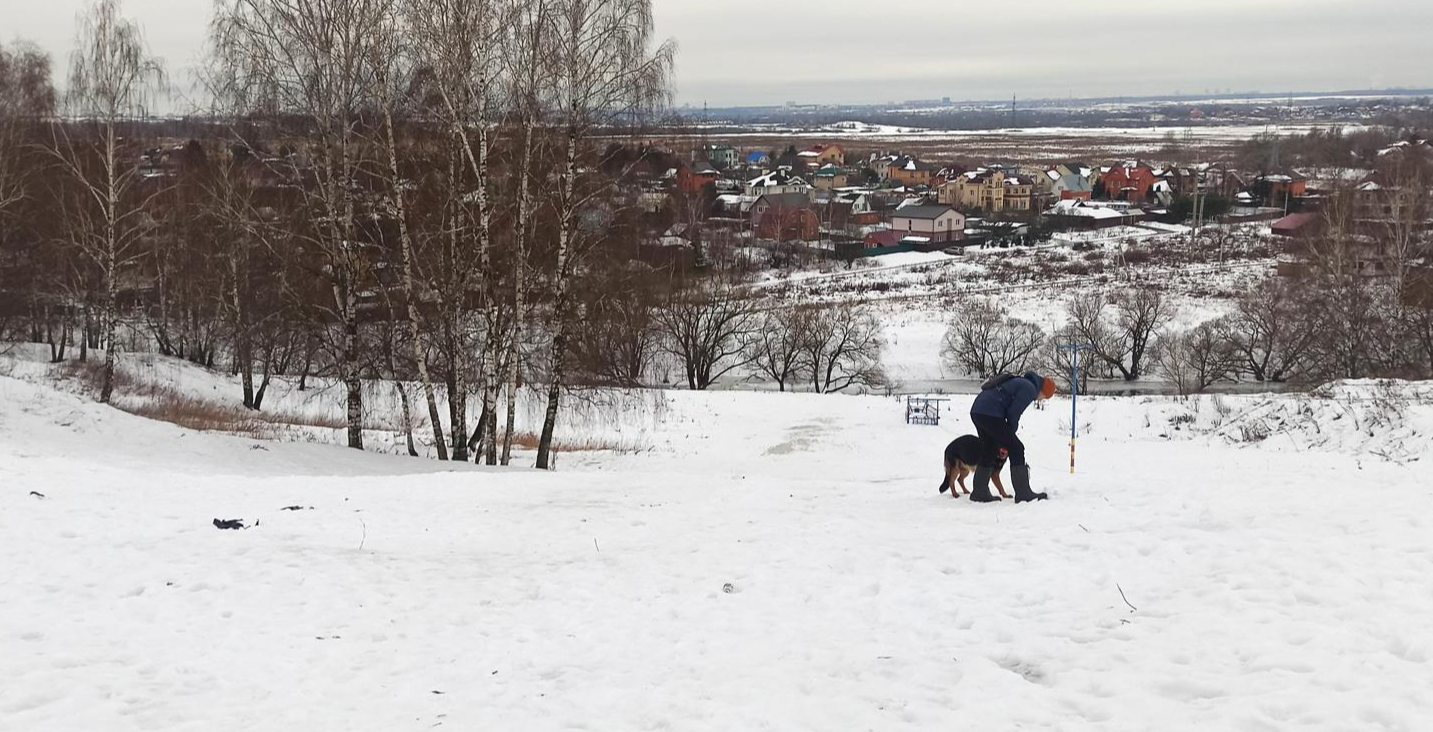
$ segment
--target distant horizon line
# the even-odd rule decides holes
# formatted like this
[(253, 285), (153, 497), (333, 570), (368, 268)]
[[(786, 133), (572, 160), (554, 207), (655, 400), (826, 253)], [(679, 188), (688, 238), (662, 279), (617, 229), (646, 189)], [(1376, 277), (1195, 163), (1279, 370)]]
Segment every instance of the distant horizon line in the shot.
[[(1383, 95), (1408, 97), (1433, 96), (1433, 87), (1386, 87), (1382, 88), (1288, 91), (1270, 92), (1259, 90), (1231, 91), (1194, 94), (1159, 94), (1040, 97), (1022, 97), (1011, 95), (1014, 100), (1035, 103), (1066, 102), (1149, 102), (1153, 101), (1186, 102), (1226, 99), (1261, 100), (1339, 96), (1374, 96)], [(832, 102), (801, 102), (793, 100), (777, 104), (736, 104), (714, 105), (685, 101), (675, 106), (678, 110), (703, 108), (715, 111), (742, 110), (778, 110), (794, 108), (810, 108), (827, 109), (889, 107), (899, 108), (912, 105), (947, 104), (952, 105), (993, 104), (1008, 104), (1011, 100), (1002, 98), (970, 99), (958, 99), (950, 97), (842, 103)]]

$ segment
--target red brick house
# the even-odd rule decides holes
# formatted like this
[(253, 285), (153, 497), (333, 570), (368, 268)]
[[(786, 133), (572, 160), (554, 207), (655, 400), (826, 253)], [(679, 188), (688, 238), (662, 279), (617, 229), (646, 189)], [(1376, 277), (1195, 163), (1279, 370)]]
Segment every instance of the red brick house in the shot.
[(1149, 167), (1143, 165), (1114, 167), (1100, 178), (1106, 199), (1145, 203), (1150, 200), (1150, 191), (1159, 179)]
[(811, 207), (810, 198), (802, 194), (764, 194), (753, 203), (750, 212), (754, 232), (758, 238), (779, 241), (814, 241), (820, 238), (820, 218)]
[(704, 162), (697, 162), (690, 166), (683, 164), (678, 168), (677, 177), (678, 188), (686, 194), (698, 194), (706, 185), (713, 184), (721, 178), (721, 173), (708, 163)]

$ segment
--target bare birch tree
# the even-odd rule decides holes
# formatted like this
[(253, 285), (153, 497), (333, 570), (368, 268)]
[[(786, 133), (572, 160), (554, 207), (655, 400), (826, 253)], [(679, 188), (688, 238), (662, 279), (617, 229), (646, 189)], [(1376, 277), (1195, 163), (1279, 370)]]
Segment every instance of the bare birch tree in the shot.
[(307, 139), (302, 153), (286, 157), (287, 173), (302, 196), (311, 224), (303, 232), (304, 243), (322, 256), (333, 299), (331, 311), (341, 330), (337, 339), (340, 376), (346, 387), (348, 446), (363, 450), (363, 394), (361, 381), (359, 311), (368, 263), (356, 224), (361, 194), (361, 170), (378, 156), (367, 135), (379, 125), (370, 117), (378, 91), (378, 76), (371, 44), (386, 32), (394, 9), (394, 0), (217, 0), (212, 43), (227, 85), (220, 90), (237, 115), (289, 116), (302, 120)]
[[(407, 197), (414, 186), (411, 175), (400, 163), (400, 149), (395, 121), (414, 113), (414, 101), (405, 97), (414, 83), (417, 72), (402, 51), (409, 28), (405, 24), (407, 17), (396, 13), (388, 16), (383, 33), (371, 41), (382, 117), (382, 140), (387, 168), (385, 211), (396, 223), (401, 255), (402, 288), (404, 295), (403, 315), (408, 329), (407, 336), (420, 381), (438, 460), (448, 460), (448, 453), (428, 359), (419, 307), (425, 290), (419, 288), (415, 247)], [(405, 403), (405, 425), (412, 425), (407, 415), (406, 393), (399, 392)]]
[(58, 161), (69, 172), (78, 189), (72, 221), (76, 228), (74, 240), (97, 266), (102, 281), (101, 318), (106, 352), (99, 401), (107, 403), (113, 393), (120, 277), (142, 254), (139, 244), (145, 228), (145, 209), (152, 192), (142, 191), (138, 165), (140, 150), (135, 121), (145, 116), (155, 95), (161, 92), (166, 79), (160, 62), (149, 55), (139, 25), (123, 16), (120, 0), (97, 0), (78, 18), (77, 47), (71, 59), (66, 105), (71, 114), (89, 120), (81, 140), (69, 134), (67, 126), (59, 126), (53, 150)]
[(579, 174), (583, 148), (594, 130), (633, 121), (637, 116), (665, 102), (669, 95), (669, 78), (676, 48), (669, 42), (652, 50), (653, 24), (651, 0), (551, 0), (548, 50), (554, 72), (548, 98), (565, 132), (564, 159), (554, 205), (558, 228), (553, 266), (551, 328), (553, 332), (545, 417), (539, 441), (536, 468), (547, 469), (563, 388), (572, 321), (569, 310), (578, 218), (588, 198), (580, 187)]
[[(50, 172), (49, 158), (38, 149), (56, 105), (49, 57), (33, 46), (19, 42), (7, 48), (0, 44), (0, 284), (0, 315), (0, 341), (9, 333), (6, 316), (17, 314), (28, 300), (32, 323), (41, 310), (46, 310), (46, 331), (55, 331), (53, 320), (58, 320), (59, 342), (51, 338), (54, 360), (64, 359), (64, 347), (73, 328), (74, 301), (64, 296), (63, 288), (45, 285), (47, 281), (62, 280), (66, 268), (51, 247), (46, 247), (41, 215), (42, 197), (38, 195), (42, 176)], [(31, 331), (32, 341), (40, 334)]]
[(452, 415), (453, 460), (466, 460), (469, 443), (466, 422), (466, 343), (459, 342), (467, 324), (469, 291), (474, 281), (481, 281), (483, 331), (486, 335), (478, 369), (481, 379), (482, 416), (475, 435), (489, 446), (490, 462), (496, 462), (493, 432), (497, 391), (496, 350), (502, 334), (498, 332), (492, 274), (492, 207), (489, 171), (493, 131), (502, 88), (499, 46), (507, 4), (494, 0), (409, 0), (407, 18), (414, 50), (427, 82), (426, 90), (436, 101), (433, 108), (460, 160), (462, 173), (449, 182), (456, 214), (470, 225), (464, 226), (438, 294), (451, 344), (452, 373), (459, 380), (451, 385), (450, 399), (457, 401)]
[(530, 0), (519, 4), (508, 16), (507, 59), (510, 67), (504, 75), (510, 86), (507, 94), (514, 121), (522, 137), (515, 164), (517, 171), (515, 227), (510, 260), (512, 312), (508, 337), (509, 349), (505, 363), (504, 381), (506, 422), (503, 432), (500, 463), (505, 466), (510, 464), (523, 359), (521, 349), (524, 339), (524, 322), (527, 316), (526, 297), (529, 242), (533, 234), (534, 188), (534, 159), (537, 152), (536, 130), (543, 124), (543, 103), (544, 81), (547, 71), (544, 43), (549, 25), (548, 0)]

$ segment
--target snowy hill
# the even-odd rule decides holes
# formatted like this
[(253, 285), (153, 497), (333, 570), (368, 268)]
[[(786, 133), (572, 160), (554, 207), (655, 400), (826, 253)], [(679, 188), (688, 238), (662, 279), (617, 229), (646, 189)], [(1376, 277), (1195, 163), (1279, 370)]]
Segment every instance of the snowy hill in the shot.
[[(635, 410), (627, 430), (642, 430), (643, 451), (566, 453), (557, 473), (493, 469), (190, 431), (105, 408), (35, 381), (0, 376), (0, 680), (0, 730), (676, 729), (681, 730), (1049, 729), (1053, 730), (1422, 729), (1433, 716), (1433, 631), (1423, 618), (1433, 589), (1433, 503), (1428, 470), (1432, 416), (1424, 386), (1343, 385), (1339, 389), (1401, 396), (1399, 422), (1331, 417), (1346, 394), (1209, 399), (1097, 398), (1082, 401), (1079, 473), (1067, 472), (1068, 401), (1026, 415), (1022, 428), (1045, 504), (980, 506), (936, 494), (943, 444), (964, 430), (968, 397), (958, 397), (948, 426), (906, 426), (896, 398), (750, 393), (667, 393), (660, 410)], [(1324, 428), (1318, 443), (1291, 427), (1251, 440), (1240, 426), (1310, 411)], [(245, 518), (249, 531), (218, 531), (214, 519)], [(1370, 442), (1400, 445), (1392, 460), (1370, 454)]]

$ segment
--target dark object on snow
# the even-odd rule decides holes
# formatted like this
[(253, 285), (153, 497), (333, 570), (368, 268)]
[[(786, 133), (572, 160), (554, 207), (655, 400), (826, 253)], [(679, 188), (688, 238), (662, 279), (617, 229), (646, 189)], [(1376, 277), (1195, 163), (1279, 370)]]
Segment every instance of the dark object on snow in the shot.
[(223, 530), (239, 530), (248, 528), (244, 524), (242, 519), (222, 520), (215, 518), (212, 524), (217, 528)]
[(731, 583), (725, 583), (722, 588), (722, 591), (727, 594), (731, 594), (735, 592), (735, 586)]
[(1021, 465), (1011, 467), (1011, 474), (1015, 495), (1015, 503), (1020, 503), (1048, 499), (1048, 495), (1044, 492), (1038, 493), (1033, 492), (1030, 486), (1029, 465)]
[(285, 511), (291, 511), (310, 510), (314, 509), (311, 506), (307, 507), (296, 505), (291, 506), (287, 506), (279, 509)]
[(958, 462), (970, 465), (978, 465), (983, 457), (984, 447), (976, 435), (963, 435), (950, 442), (945, 450), (944, 458), (947, 465), (952, 465)]
[(39, 492), (31, 490), (28, 495), (43, 499), (47, 496)]
[(998, 502), (1001, 498), (990, 493), (989, 482), (995, 470), (992, 466), (982, 465), (974, 472), (972, 490), (968, 500), (979, 503)]

